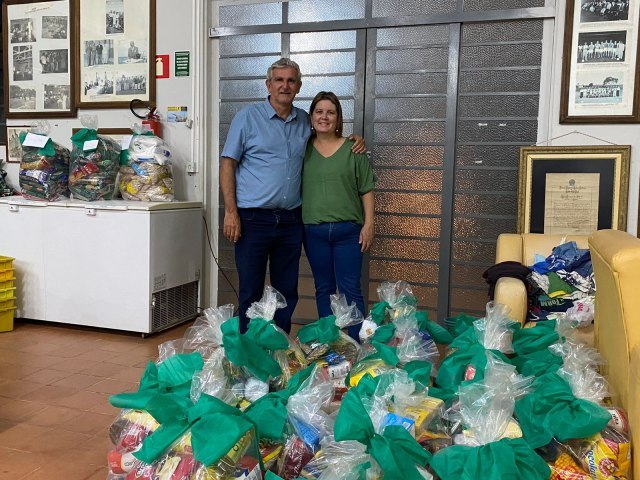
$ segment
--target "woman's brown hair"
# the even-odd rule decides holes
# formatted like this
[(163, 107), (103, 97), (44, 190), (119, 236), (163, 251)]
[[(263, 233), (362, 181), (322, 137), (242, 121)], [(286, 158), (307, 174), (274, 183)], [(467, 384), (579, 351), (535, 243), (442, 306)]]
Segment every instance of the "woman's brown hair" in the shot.
[[(343, 117), (341, 105), (339, 100), (337, 96), (332, 92), (320, 91), (313, 99), (310, 107), (309, 114), (311, 117), (316, 107), (317, 103), (323, 100), (327, 100), (331, 102), (336, 108), (337, 118), (337, 124), (335, 133), (337, 137), (342, 137), (343, 129)], [(313, 133), (315, 136), (315, 131)]]

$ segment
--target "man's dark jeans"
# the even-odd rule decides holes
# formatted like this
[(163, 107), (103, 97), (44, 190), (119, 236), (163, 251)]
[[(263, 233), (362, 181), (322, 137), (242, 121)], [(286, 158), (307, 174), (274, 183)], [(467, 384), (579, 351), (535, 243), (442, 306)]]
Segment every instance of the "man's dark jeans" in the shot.
[(252, 303), (260, 300), (263, 294), (267, 264), (269, 262), (270, 284), (283, 295), (287, 303), (285, 308), (277, 310), (274, 317), (276, 324), (286, 332), (290, 332), (292, 315), (298, 300), (298, 293), (297, 289), (300, 257), (304, 229), (301, 219), (301, 207), (291, 210), (272, 210), (251, 208), (239, 210), (241, 225), (241, 236), (235, 246), (236, 267), (239, 275), (240, 329), (244, 333), (248, 325), (246, 311)]

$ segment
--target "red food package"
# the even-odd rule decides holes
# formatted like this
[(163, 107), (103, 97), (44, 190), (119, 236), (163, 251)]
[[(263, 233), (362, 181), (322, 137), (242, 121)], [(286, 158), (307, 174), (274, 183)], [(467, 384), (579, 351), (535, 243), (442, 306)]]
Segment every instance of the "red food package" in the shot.
[(282, 477), (285, 480), (291, 480), (299, 476), (304, 466), (314, 457), (313, 453), (298, 436), (292, 435), (287, 441), (284, 447), (282, 455), (279, 462), (278, 475)]

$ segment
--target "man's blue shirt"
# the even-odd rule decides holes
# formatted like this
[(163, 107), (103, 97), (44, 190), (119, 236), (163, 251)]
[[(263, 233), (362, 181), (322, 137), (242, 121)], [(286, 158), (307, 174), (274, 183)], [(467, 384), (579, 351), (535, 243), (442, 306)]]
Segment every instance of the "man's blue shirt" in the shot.
[(236, 114), (230, 126), (222, 155), (236, 160), (239, 164), (235, 174), (236, 184), (237, 208), (293, 209), (301, 205), (301, 174), (306, 145), (311, 133), (309, 115), (302, 110), (295, 107), (285, 121), (279, 117), (267, 98), (264, 102), (251, 105), (244, 108)]

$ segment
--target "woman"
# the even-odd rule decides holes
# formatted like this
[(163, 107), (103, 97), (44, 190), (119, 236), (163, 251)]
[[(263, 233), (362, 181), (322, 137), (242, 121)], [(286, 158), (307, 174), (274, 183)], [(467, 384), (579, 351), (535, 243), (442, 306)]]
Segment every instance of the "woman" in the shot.
[[(360, 285), (363, 253), (369, 250), (374, 238), (374, 196), (373, 191), (375, 178), (367, 156), (362, 154), (355, 154), (351, 151), (352, 142), (342, 136), (343, 120), (341, 105), (336, 95), (331, 92), (319, 92), (312, 101), (310, 109), (312, 132), (305, 156), (302, 180), (302, 216), (305, 227), (304, 248), (313, 273), (316, 291), (316, 300), (319, 318), (331, 315), (330, 296), (336, 293), (336, 288), (345, 295), (348, 303), (354, 302), (359, 310), (365, 315), (365, 307)], [(349, 335), (357, 340), (360, 324), (349, 328)]]

